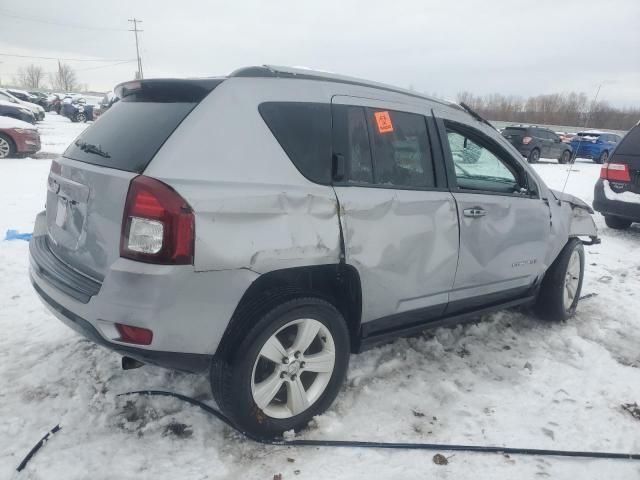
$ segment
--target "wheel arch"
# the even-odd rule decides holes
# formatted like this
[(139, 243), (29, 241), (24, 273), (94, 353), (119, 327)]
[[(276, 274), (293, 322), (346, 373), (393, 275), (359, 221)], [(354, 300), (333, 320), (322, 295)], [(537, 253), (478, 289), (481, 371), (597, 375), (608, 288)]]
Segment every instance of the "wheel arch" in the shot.
[(260, 275), (246, 290), (236, 308), (226, 328), (215, 356), (225, 359), (233, 351), (233, 347), (238, 344), (247, 330), (246, 319), (251, 318), (252, 320), (281, 303), (300, 296), (316, 296), (334, 305), (344, 317), (350, 334), (351, 350), (355, 352), (359, 347), (362, 304), (362, 292), (359, 274), (355, 268), (348, 264), (326, 264), (320, 265), (279, 269)]

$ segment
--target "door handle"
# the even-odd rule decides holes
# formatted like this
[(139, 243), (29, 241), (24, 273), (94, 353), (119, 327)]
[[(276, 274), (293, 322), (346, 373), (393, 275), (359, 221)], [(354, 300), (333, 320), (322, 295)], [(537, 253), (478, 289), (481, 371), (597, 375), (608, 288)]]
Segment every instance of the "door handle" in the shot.
[(464, 216), (476, 218), (485, 216), (488, 212), (482, 208), (480, 207), (475, 207), (473, 208), (463, 209)]

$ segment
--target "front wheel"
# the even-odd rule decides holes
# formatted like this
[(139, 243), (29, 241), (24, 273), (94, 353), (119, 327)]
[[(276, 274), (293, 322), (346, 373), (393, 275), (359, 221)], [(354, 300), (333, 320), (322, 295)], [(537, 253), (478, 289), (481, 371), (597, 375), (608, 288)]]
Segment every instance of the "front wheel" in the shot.
[(85, 114), (81, 112), (80, 112), (75, 115), (75, 122), (82, 123), (86, 122), (87, 120), (87, 118)]
[(536, 313), (544, 320), (557, 321), (566, 320), (575, 314), (581, 291), (584, 273), (584, 247), (578, 238), (571, 238), (547, 271), (542, 282), (535, 306)]
[(11, 138), (3, 134), (0, 134), (0, 158), (8, 158), (14, 156), (16, 152), (15, 144)]
[(349, 334), (345, 321), (339, 311), (331, 304), (318, 298), (308, 297), (286, 301), (267, 312), (257, 322), (239, 318), (240, 324), (253, 325), (227, 360), (215, 360), (211, 372), (211, 384), (215, 399), (222, 410), (241, 430), (261, 438), (270, 438), (281, 435), (284, 431), (302, 429), (316, 415), (323, 413), (332, 403), (337, 395), (345, 377), (348, 365), (350, 349)]

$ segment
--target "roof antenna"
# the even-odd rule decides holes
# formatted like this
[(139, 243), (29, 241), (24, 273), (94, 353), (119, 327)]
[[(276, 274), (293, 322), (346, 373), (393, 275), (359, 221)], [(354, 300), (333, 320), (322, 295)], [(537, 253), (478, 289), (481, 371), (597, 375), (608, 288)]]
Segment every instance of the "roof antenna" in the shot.
[[(572, 170), (577, 157), (577, 154), (579, 150), (585, 135), (579, 136), (577, 150), (573, 152), (572, 157), (569, 163), (569, 166), (566, 178), (562, 189), (562, 193), (564, 193), (567, 185), (570, 174)], [(588, 127), (591, 116), (596, 104), (597, 99), (603, 83), (599, 83), (597, 90), (591, 104), (591, 107), (588, 113), (585, 121), (584, 130), (586, 131)]]

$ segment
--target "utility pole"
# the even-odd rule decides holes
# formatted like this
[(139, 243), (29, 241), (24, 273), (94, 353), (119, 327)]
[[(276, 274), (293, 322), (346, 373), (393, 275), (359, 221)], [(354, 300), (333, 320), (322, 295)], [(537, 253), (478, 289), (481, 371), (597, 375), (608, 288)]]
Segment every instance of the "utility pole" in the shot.
[(131, 31), (135, 33), (136, 49), (137, 57), (138, 71), (137, 75), (138, 79), (143, 79), (142, 63), (139, 51), (138, 33), (144, 31), (138, 29), (137, 24), (143, 21), (135, 18), (131, 19), (128, 19), (128, 21), (133, 23), (134, 27)]

